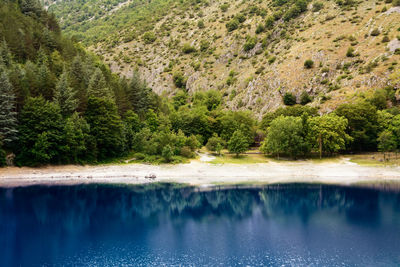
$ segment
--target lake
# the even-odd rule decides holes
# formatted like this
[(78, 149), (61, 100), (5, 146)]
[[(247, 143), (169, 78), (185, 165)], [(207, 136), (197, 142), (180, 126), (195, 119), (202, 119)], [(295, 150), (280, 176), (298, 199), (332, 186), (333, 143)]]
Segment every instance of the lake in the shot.
[(0, 189), (0, 266), (267, 266), (400, 266), (400, 193), (345, 187), (295, 184), (291, 185), (277, 185), (261, 188), (242, 189), (238, 188), (203, 191), (196, 188), (169, 184), (156, 184), (144, 186), (112, 185), (91, 185), (71, 186), (37, 186)]

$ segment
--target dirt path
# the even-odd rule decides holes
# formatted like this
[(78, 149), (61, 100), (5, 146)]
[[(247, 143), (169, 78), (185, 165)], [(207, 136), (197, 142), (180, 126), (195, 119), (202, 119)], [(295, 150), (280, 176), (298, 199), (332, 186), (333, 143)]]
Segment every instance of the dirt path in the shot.
[[(138, 184), (154, 182), (174, 182), (205, 186), (213, 184), (256, 183), (300, 182), (342, 184), (350, 184), (360, 182), (373, 182), (378, 181), (383, 182), (400, 181), (400, 167), (373, 167), (361, 166), (344, 159), (334, 163), (314, 163), (310, 161), (294, 162), (273, 162), (258, 164), (211, 164), (206, 162), (196, 161), (187, 164), (169, 165), (162, 165), (158, 166), (141, 164), (87, 166), (77, 166), (73, 165), (32, 168), (25, 167), (21, 168), (13, 167), (0, 169), (0, 185), (5, 187), (38, 184), (69, 184), (92, 183), (117, 183)], [(156, 179), (144, 178), (154, 173)]]

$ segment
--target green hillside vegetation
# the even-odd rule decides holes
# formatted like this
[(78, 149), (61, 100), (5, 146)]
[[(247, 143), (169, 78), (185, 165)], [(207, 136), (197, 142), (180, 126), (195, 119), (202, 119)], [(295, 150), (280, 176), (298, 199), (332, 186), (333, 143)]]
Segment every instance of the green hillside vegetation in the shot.
[[(104, 1), (92, 1), (85, 3), (78, 1), (59, 1), (49, 6), (49, 10), (55, 12), (67, 34), (80, 40), (96, 53), (102, 56), (113, 72), (129, 77), (136, 71), (140, 72), (142, 78), (159, 94), (174, 95), (184, 86), (175, 84), (175, 78), (178, 73), (185, 82), (184, 87), (192, 97), (195, 92), (211, 89), (219, 91), (223, 96), (224, 107), (233, 110), (252, 110), (259, 119), (265, 113), (284, 105), (284, 96), (289, 93), (295, 97), (297, 103), (307, 103), (328, 112), (345, 102), (355, 101), (361, 94), (370, 93), (375, 89), (394, 85), (389, 77), (397, 70), (400, 57), (399, 31), (400, 27), (398, 1), (338, 1), (284, 0), (254, 1), (160, 0), (147, 2), (131, 0), (110, 11), (106, 11)], [(67, 22), (77, 16), (70, 15), (81, 12), (82, 4), (102, 14), (98, 16), (89, 16), (73, 23)], [(396, 97), (400, 100), (400, 91), (396, 91)], [(306, 94), (310, 95), (306, 100), (301, 98)]]
[[(46, 12), (36, 0), (14, 1), (0, 0), (0, 151), (0, 164), (4, 165), (6, 154), (9, 160), (15, 154), (15, 164), (35, 166), (46, 164), (85, 163), (103, 162), (112, 159), (126, 157), (147, 162), (180, 162), (195, 156), (195, 151), (204, 145), (218, 154), (224, 147), (237, 156), (261, 141), (261, 150), (268, 154), (293, 158), (306, 157), (315, 152), (322, 156), (347, 151), (397, 151), (400, 147), (400, 116), (399, 101), (396, 97), (400, 83), (400, 71), (396, 68), (390, 73), (391, 85), (357, 95), (357, 101), (339, 104), (336, 110), (324, 115), (318, 107), (310, 105), (312, 96), (304, 93), (301, 99), (302, 105), (297, 104), (297, 98), (287, 92), (287, 105), (264, 113), (260, 121), (258, 113), (248, 110), (237, 110), (228, 108), (230, 99), (238, 96), (239, 91), (226, 95), (223, 90), (214, 89), (192, 92), (187, 87), (190, 80), (172, 65), (170, 70), (174, 72), (175, 93), (171, 97), (154, 93), (149, 84), (141, 78), (142, 72), (133, 72), (130, 78), (117, 75), (97, 56), (87, 51), (74, 39), (63, 35), (54, 16)], [(300, 16), (302, 7), (290, 2), (277, 5), (295, 9), (287, 20)], [(238, 83), (239, 72), (231, 69), (227, 77), (232, 86)], [(203, 52), (196, 47), (194, 51), (182, 52), (185, 56)], [(231, 6), (219, 7), (217, 12), (230, 12)], [(147, 34), (148, 42), (157, 42), (152, 35)], [(231, 18), (243, 24), (241, 16)], [(249, 10), (248, 16), (261, 12)], [(256, 39), (250, 37), (246, 40), (250, 43)], [(188, 43), (189, 51), (193, 45)]]

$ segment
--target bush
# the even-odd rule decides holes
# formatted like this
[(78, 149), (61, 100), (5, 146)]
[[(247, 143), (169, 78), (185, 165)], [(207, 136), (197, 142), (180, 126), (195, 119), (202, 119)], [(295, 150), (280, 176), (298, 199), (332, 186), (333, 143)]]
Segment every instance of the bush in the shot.
[(296, 104), (296, 98), (292, 93), (286, 92), (283, 98), (283, 100), (284, 104), (288, 106), (291, 106)]
[(392, 3), (392, 4), (394, 7), (399, 6), (400, 6), (400, 0), (393, 0)]
[(315, 62), (310, 59), (306, 60), (304, 63), (304, 67), (308, 69), (309, 69), (313, 68), (314, 64), (314, 63)]
[(147, 32), (143, 34), (143, 39), (146, 44), (150, 44), (154, 42), (157, 38), (153, 32)]
[(226, 25), (226, 27), (229, 33), (230, 32), (236, 30), (239, 26), (239, 21), (237, 19), (233, 19), (229, 21)]
[(202, 29), (205, 28), (205, 25), (203, 20), (199, 20), (197, 26), (198, 24), (198, 28)]
[(324, 6), (322, 2), (316, 2), (313, 4), (313, 8), (312, 10), (313, 12), (317, 12), (321, 10), (323, 7)]
[(243, 47), (244, 51), (249, 51), (254, 48), (257, 42), (257, 38), (255, 37), (247, 37), (246, 43), (245, 43)]
[(300, 97), (300, 103), (301, 105), (305, 105), (311, 102), (312, 100), (312, 99), (309, 94), (305, 91), (303, 91)]
[(260, 24), (258, 24), (255, 32), (257, 34), (264, 32), (265, 28), (264, 25)]
[(182, 52), (186, 54), (188, 54), (196, 51), (195, 47), (191, 46), (189, 43), (185, 43), (182, 48)]
[(173, 77), (173, 81), (176, 87), (180, 88), (185, 89), (186, 87), (187, 78), (185, 77), (184, 76), (181, 72), (178, 72), (174, 73)]
[(353, 47), (349, 47), (346, 53), (346, 56), (349, 57), (354, 57), (355, 56), (354, 53), (354, 48)]
[(192, 158), (194, 157), (194, 153), (192, 151), (190, 147), (186, 146), (185, 146), (183, 147), (182, 147), (180, 152), (181, 156), (188, 158)]
[(373, 36), (378, 36), (380, 34), (380, 30), (377, 28), (375, 28), (375, 29), (371, 31), (370, 35)]
[(227, 3), (223, 4), (220, 6), (220, 8), (222, 12), (226, 12), (228, 9), (230, 5)]

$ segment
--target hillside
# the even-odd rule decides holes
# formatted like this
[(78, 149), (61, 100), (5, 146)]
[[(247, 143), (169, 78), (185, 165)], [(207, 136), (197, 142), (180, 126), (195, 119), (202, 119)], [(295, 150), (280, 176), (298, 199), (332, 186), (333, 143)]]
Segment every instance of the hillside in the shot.
[[(49, 10), (59, 18), (66, 33), (74, 36), (104, 58), (113, 71), (129, 77), (137, 69), (155, 92), (171, 95), (177, 93), (177, 87), (184, 87), (191, 93), (200, 90), (217, 89), (223, 94), (228, 107), (232, 109), (250, 109), (260, 115), (283, 104), (282, 99), (285, 93), (292, 92), (299, 103), (305, 91), (312, 97), (312, 106), (320, 106), (322, 111), (329, 111), (341, 103), (350, 101), (355, 97), (377, 88), (382, 88), (390, 84), (391, 74), (398, 69), (400, 41), (400, 9), (397, 2), (387, 3), (380, 1), (288, 1), (284, 0), (262, 1), (186, 1), (164, 0), (147, 1), (129, 0), (110, 1), (67, 2), (59, 1), (49, 5)], [(305, 60), (312, 60), (312, 66), (304, 67)], [(85, 16), (78, 16), (82, 10), (90, 10)]]

